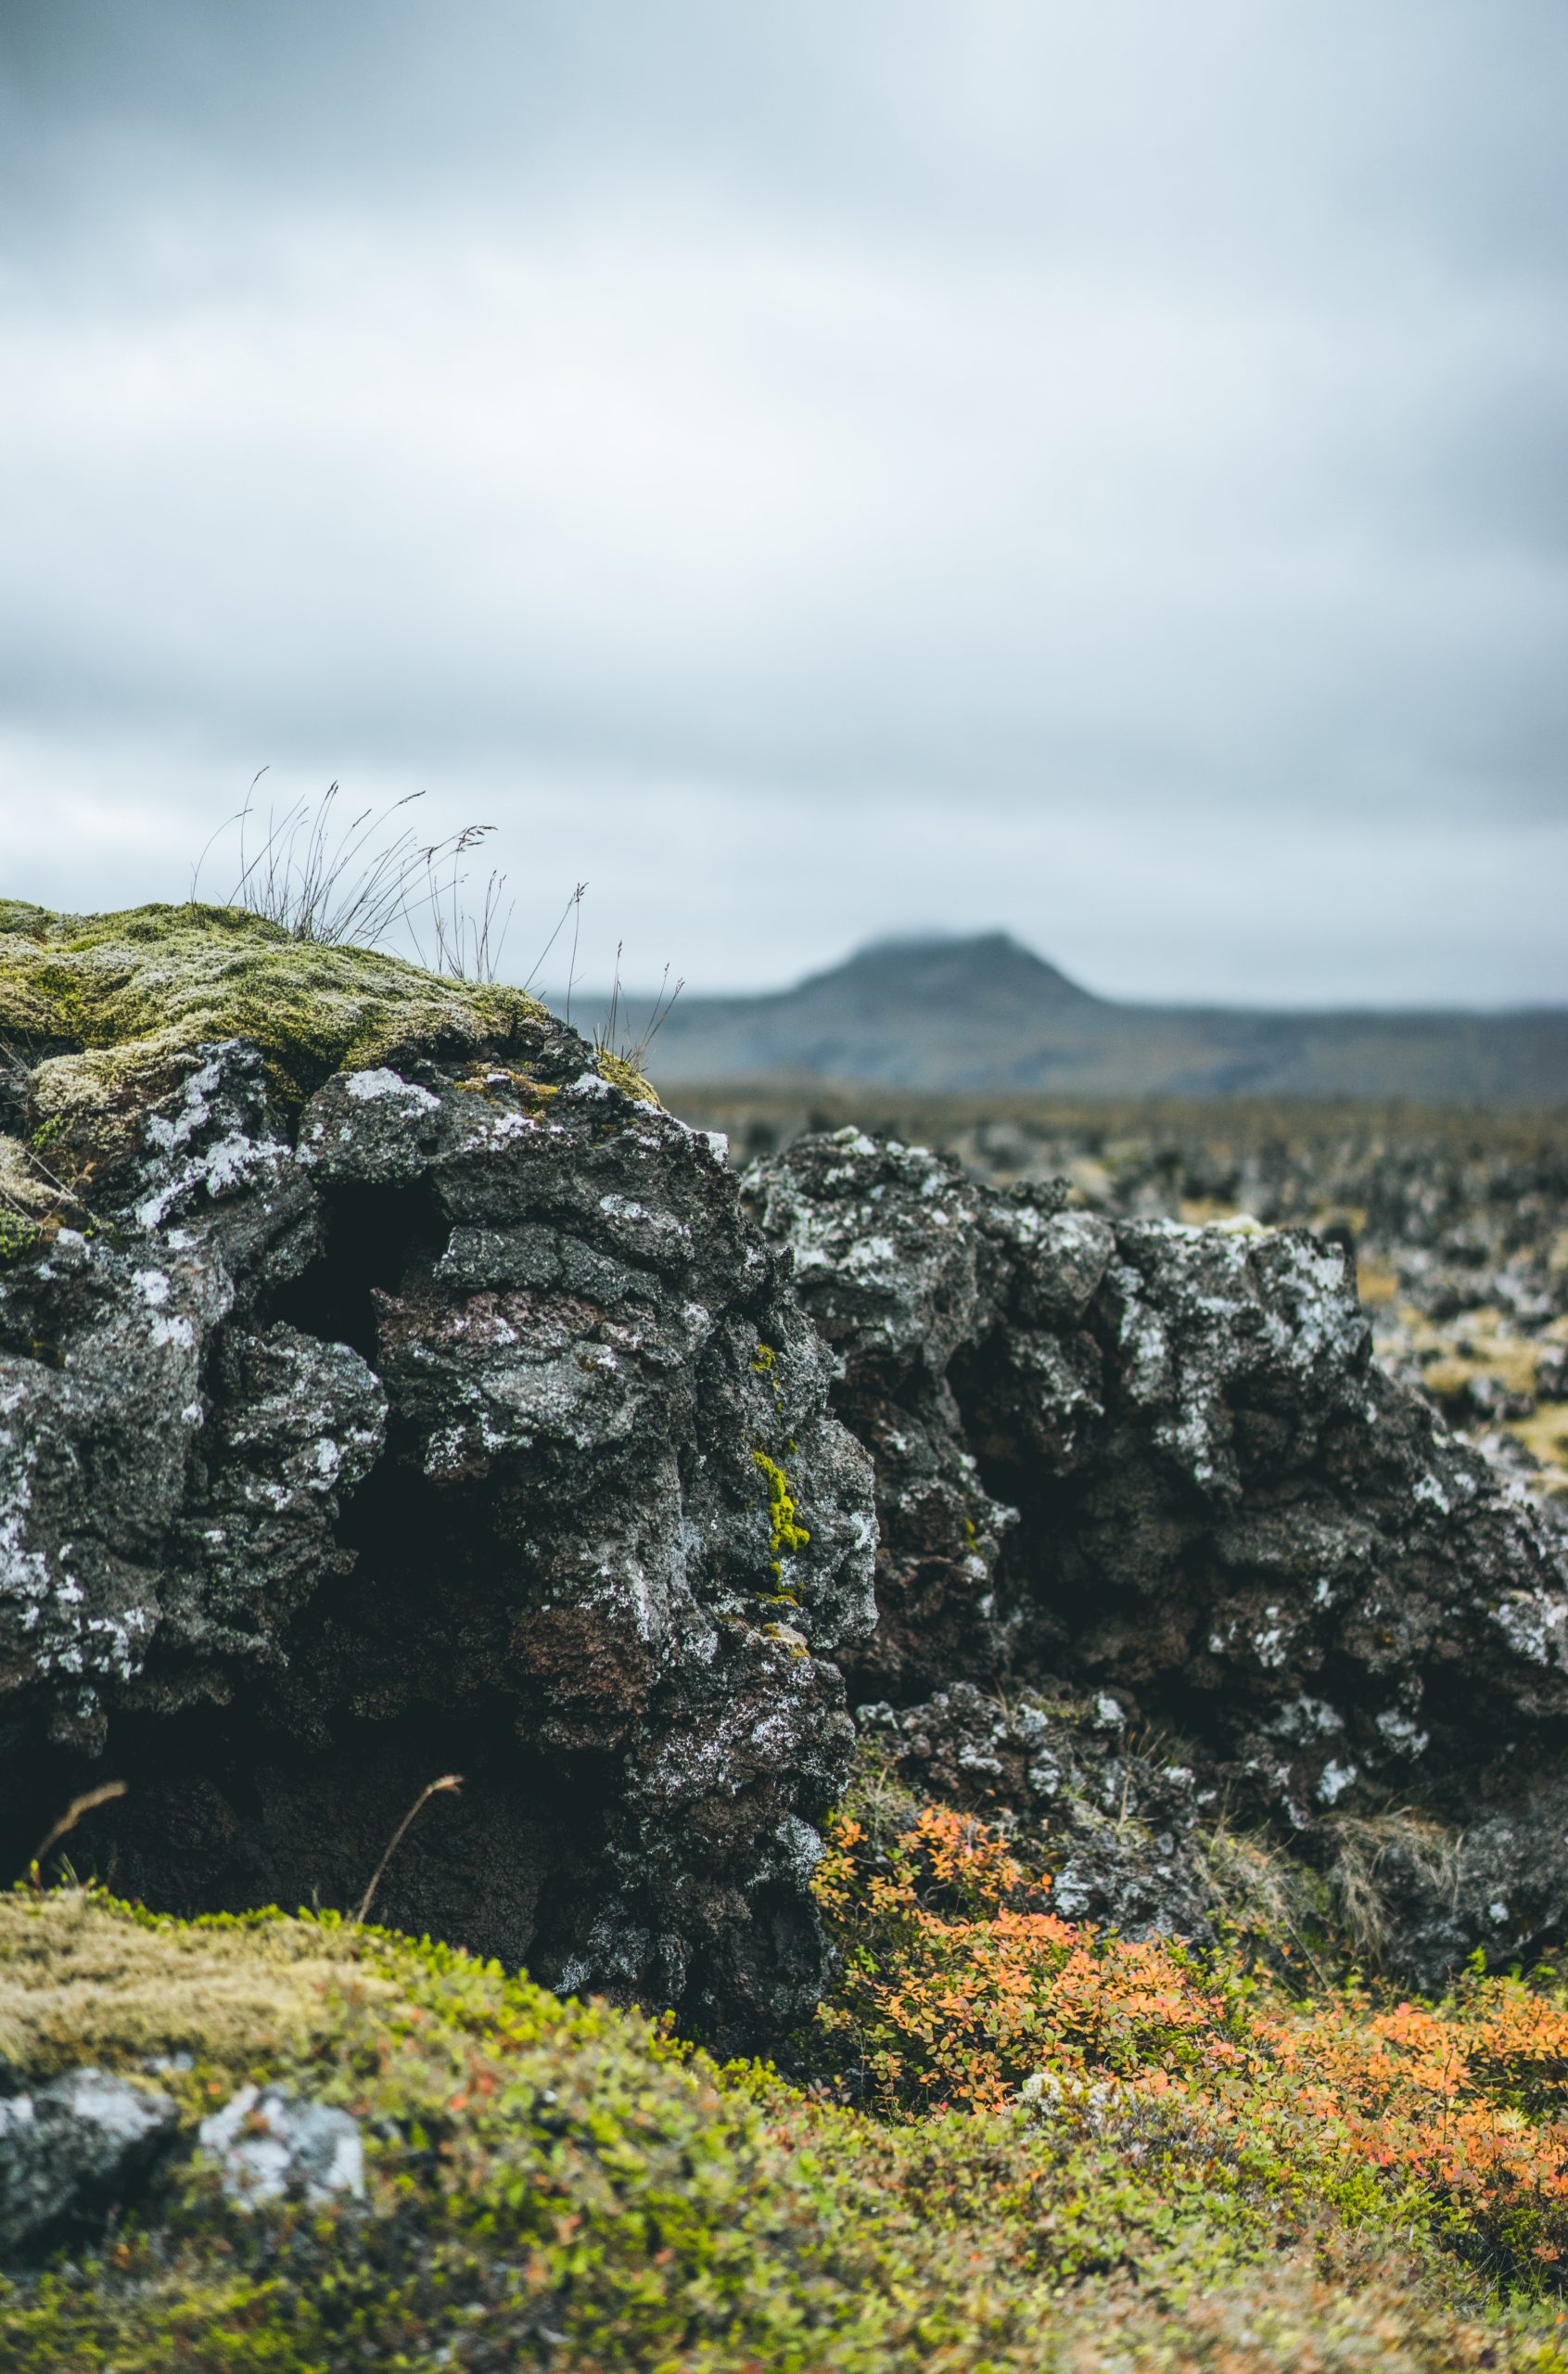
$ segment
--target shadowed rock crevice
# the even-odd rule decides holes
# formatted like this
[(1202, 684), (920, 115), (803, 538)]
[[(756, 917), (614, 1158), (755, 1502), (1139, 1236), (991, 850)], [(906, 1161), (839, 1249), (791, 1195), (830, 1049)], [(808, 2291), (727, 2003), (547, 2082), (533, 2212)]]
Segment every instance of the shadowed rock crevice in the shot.
[(376, 1295), (399, 1291), (413, 1273), (427, 1275), (444, 1247), (447, 1234), (437, 1200), (427, 1186), (351, 1187), (320, 1197), (321, 1249), (300, 1274), (271, 1295), (268, 1314), (324, 1341), (345, 1343), (374, 1364), (376, 1349)]
[(434, 1701), (389, 1721), (337, 1719), (329, 1743), (290, 1741), (279, 1707), (238, 1723), (207, 1713), (159, 1723), (126, 1723), (116, 1741), (121, 1767), (135, 1777), (128, 1819), (99, 1833), (102, 1876), (117, 1891), (183, 1915), (274, 1903), (353, 1909), (369, 1881), (364, 1851), (376, 1837), (385, 1845), (436, 1770), (464, 1772), (463, 1795), (437, 1795), (412, 1827), (376, 1893), (373, 1918), (414, 1933), (463, 1938), (474, 1950), (516, 1963), (522, 1939), (531, 1966), (558, 1984), (579, 1944), (581, 1903), (604, 1870), (607, 1823), (625, 1776), (612, 1757), (555, 1757), (522, 1747), (509, 1705), (469, 1704), (453, 1713)]

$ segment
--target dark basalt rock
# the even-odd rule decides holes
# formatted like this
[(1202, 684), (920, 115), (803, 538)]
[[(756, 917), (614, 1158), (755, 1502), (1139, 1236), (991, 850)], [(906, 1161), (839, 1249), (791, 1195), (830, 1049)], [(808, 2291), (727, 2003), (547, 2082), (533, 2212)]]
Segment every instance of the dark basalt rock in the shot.
[(1396, 1821), (1383, 1854), (1395, 1954), (1429, 1979), (1478, 1946), (1505, 1960), (1560, 1933), (1568, 1915), (1568, 1833), (1555, 1813), (1568, 1761), (1568, 1581), (1557, 1541), (1430, 1408), (1376, 1368), (1347, 1249), (1301, 1230), (1119, 1219), (1064, 1209), (1060, 1188), (985, 1189), (940, 1156), (846, 1130), (807, 1140), (747, 1172), (746, 1190), (767, 1232), (794, 1250), (800, 1298), (839, 1359), (834, 1403), (877, 1462), (879, 1628), (851, 1662), (851, 1695), (911, 1709), (957, 1679), (986, 1687), (1057, 1677), (1081, 1691), (1114, 1687), (1134, 1718), (1168, 1727), (1227, 1802), (1327, 1857), (1347, 1822), (1374, 1826), (1416, 1810), (1457, 1839), (1447, 1857), (1407, 1853)]
[(318, 1901), (352, 1908), (414, 1796), (448, 1768), (467, 1780), (424, 1812), (381, 1883), (376, 1917), (528, 1964), (548, 1983), (675, 2005), (715, 2036), (767, 2036), (797, 2017), (821, 1990), (823, 1951), (808, 1889), (820, 1821), (844, 1783), (854, 1738), (833, 1654), (870, 1627), (873, 1526), (869, 1462), (826, 1408), (825, 1357), (712, 1144), (603, 1070), (580, 1037), (536, 1010), (495, 1060), (414, 1055), (333, 1074), (287, 1119), (263, 1050), (241, 1038), (171, 1053), (117, 1076), (113, 1126), (73, 1205), (0, 1267), (0, 1828), (15, 1870), (73, 1791), (110, 1776), (130, 1789), (72, 1835), (72, 1860), (153, 1905), (182, 1911)]

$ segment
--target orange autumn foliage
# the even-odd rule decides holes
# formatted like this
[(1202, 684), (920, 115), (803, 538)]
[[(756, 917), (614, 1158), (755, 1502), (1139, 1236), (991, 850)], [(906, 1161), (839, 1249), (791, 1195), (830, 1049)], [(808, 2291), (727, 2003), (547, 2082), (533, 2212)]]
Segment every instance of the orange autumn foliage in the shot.
[(1016, 2101), (1025, 2080), (1045, 2071), (1052, 2102), (1090, 2106), (1101, 2121), (1156, 2100), (1276, 2170), (1279, 2185), (1339, 2201), (1374, 2183), (1460, 2242), (1540, 2274), (1568, 2255), (1568, 2000), (1517, 1979), (1470, 1974), (1441, 2004), (1376, 1999), (1360, 1980), (1305, 2000), (1234, 1956), (1203, 1954), (1169, 1939), (1133, 1942), (1051, 1912), (1047, 1876), (1026, 1875), (996, 1831), (974, 1818), (929, 1806), (893, 1844), (874, 1851), (860, 1821), (840, 1818), (817, 1876), (817, 1897), (845, 1955), (845, 1978), (820, 2017), (827, 2045), (883, 2114), (904, 2121), (939, 2108), (987, 2113)]

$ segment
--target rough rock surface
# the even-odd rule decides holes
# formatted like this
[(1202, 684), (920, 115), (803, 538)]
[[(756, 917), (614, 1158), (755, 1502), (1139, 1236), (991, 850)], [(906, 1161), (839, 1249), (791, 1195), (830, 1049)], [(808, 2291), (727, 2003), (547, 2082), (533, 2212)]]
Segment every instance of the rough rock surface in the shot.
[(1125, 1220), (1217, 1220), (1246, 1215), (1273, 1228), (1310, 1228), (1353, 1248), (1373, 1333), (1373, 1355), (1398, 1383), (1414, 1385), (1561, 1529), (1568, 1529), (1568, 1134), (1560, 1117), (1258, 1102), (1131, 1106), (977, 1106), (974, 1099), (863, 1098), (855, 1115), (841, 1101), (733, 1092), (681, 1101), (684, 1117), (725, 1129), (752, 1154), (775, 1154), (795, 1136), (878, 1116), (878, 1132), (950, 1154), (987, 1188), (1066, 1179), (1078, 1207)]
[[(84, 1001), (151, 969), (184, 979), (180, 910), (94, 922), (78, 951), (69, 921), (12, 909), (0, 941), (0, 1040), (12, 1048), (7, 1177), (29, 1222), (0, 1255), (0, 1805), (15, 1869), (75, 1788), (113, 1776), (131, 1793), (78, 1831), (70, 1852), (152, 1903), (181, 1910), (307, 1901), (352, 1907), (414, 1795), (446, 1768), (468, 1781), (423, 1813), (380, 1885), (377, 1917), (528, 1963), (546, 1981), (672, 2003), (716, 2033), (769, 2034), (815, 1998), (822, 1951), (808, 1889), (820, 1820), (841, 1786), (854, 1738), (833, 1654), (873, 1621), (871, 1474), (864, 1455), (825, 1409), (825, 1359), (714, 1145), (662, 1111), (636, 1079), (525, 999), (444, 984), (375, 958), (358, 1012), (349, 952), (313, 951), (289, 1007), (287, 942), (249, 917), (196, 910), (209, 976), (191, 1028), (228, 1023), (223, 968), (271, 964), (281, 1025), (251, 996), (252, 1035), (72, 1048)], [(325, 1025), (309, 992), (322, 955), (335, 959)]]
[(880, 1134), (949, 1152), (981, 1183), (998, 1187), (1066, 1180), (1077, 1206), (1115, 1218), (1205, 1221), (1249, 1215), (1270, 1226), (1305, 1226), (1354, 1246), (1379, 1364), (1434, 1401), (1451, 1427), (1483, 1449), (1555, 1526), (1568, 1531), (1568, 1130), (1561, 1116), (1263, 1101), (1069, 1105), (1003, 1095), (983, 1100), (861, 1090), (851, 1111), (844, 1094), (773, 1090), (683, 1092), (678, 1105), (684, 1117), (724, 1130), (753, 1156), (775, 1154), (797, 1136), (854, 1120)]
[(35, 2250), (74, 2226), (88, 2229), (135, 2191), (160, 2145), (172, 2137), (177, 2124), (176, 2107), (169, 2097), (94, 2067), (76, 2070), (30, 2092), (0, 2100), (0, 2254), (6, 2256)]
[[(1055, 1675), (1082, 1690), (1114, 1686), (1133, 1720), (1166, 1725), (1233, 1806), (1273, 1820), (1314, 1852), (1353, 1822), (1391, 1825), (1381, 1847), (1399, 1955), (1430, 1976), (1478, 1945), (1505, 1960), (1560, 1931), (1568, 1913), (1568, 1832), (1560, 1805), (1568, 1761), (1568, 1584), (1557, 1542), (1422, 1401), (1378, 1370), (1346, 1248), (1301, 1230), (1119, 1219), (1064, 1208), (1061, 1187), (982, 1188), (943, 1157), (845, 1130), (809, 1139), (746, 1173), (747, 1191), (767, 1232), (794, 1251), (800, 1298), (841, 1363), (834, 1402), (877, 1462), (879, 1629), (854, 1660), (852, 1693), (911, 1707), (958, 1678), (984, 1686)], [(1409, 1854), (1411, 1807), (1450, 1840), (1441, 1854)]]
[(1372, 1109), (1300, 1113), (1275, 1104), (1243, 1117), (1174, 1108), (1160, 1115), (1082, 1116), (1076, 1124), (993, 1120), (956, 1130), (947, 1145), (974, 1175), (995, 1184), (1066, 1176), (1089, 1207), (1127, 1217), (1193, 1219), (1246, 1212), (1270, 1225), (1309, 1225), (1354, 1243), (1378, 1360), (1399, 1381), (1425, 1392), (1444, 1416), (1517, 1482), (1549, 1522), (1568, 1530), (1568, 1136), (1560, 1120), (1460, 1113), (1391, 1116)]

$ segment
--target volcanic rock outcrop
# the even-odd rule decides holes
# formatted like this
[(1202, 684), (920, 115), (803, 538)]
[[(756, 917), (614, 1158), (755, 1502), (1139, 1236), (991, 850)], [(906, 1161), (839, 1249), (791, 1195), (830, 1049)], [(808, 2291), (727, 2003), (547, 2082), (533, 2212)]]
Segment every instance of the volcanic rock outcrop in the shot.
[(1345, 1245), (1245, 1219), (1208, 1227), (1069, 1209), (1061, 1185), (980, 1186), (943, 1157), (841, 1130), (733, 1177), (721, 1145), (666, 1114), (636, 1075), (515, 991), (440, 980), (382, 955), (307, 945), (236, 911), (185, 907), (74, 919), (0, 904), (0, 1850), (16, 1872), (76, 1793), (123, 1781), (65, 1841), (75, 1865), (159, 1908), (356, 1907), (409, 1807), (448, 1773), (377, 1880), (376, 1914), (529, 1966), (545, 1983), (669, 2005), (715, 2039), (750, 2046), (784, 2035), (819, 1996), (826, 1961), (809, 1887), (821, 1822), (844, 1788), (860, 1724), (911, 1784), (1039, 1832), (1064, 1913), (1204, 1936), (1215, 1912), (1216, 1841), (1247, 1829), (1285, 1843), (1297, 1869), (1357, 1873), (1391, 1960), (1432, 1985), (1477, 1946), (1506, 1961), (1568, 1930), (1568, 1590), (1560, 1545), (1478, 1454), (1377, 1367)]
[[(1015, 1719), (986, 1708), (979, 1692), (1048, 1683), (1109, 1708), (1079, 1733), (1108, 1812), (1134, 1817), (1152, 1794), (1169, 1853), (1166, 1907), (1086, 1889), (1082, 1909), (1191, 1930), (1192, 1789), (1208, 1810), (1266, 1822), (1324, 1859), (1353, 1839), (1376, 1873), (1393, 1958), (1431, 1984), (1477, 1946), (1504, 1961), (1561, 1933), (1568, 1913), (1568, 1583), (1557, 1541), (1422, 1400), (1377, 1369), (1348, 1252), (1303, 1230), (1116, 1219), (1066, 1208), (1061, 1186), (986, 1189), (941, 1156), (845, 1130), (806, 1140), (746, 1173), (747, 1193), (766, 1232), (794, 1252), (798, 1295), (840, 1364), (833, 1404), (873, 1453), (877, 1471), (879, 1627), (851, 1661), (851, 1689), (924, 1783), (948, 1764), (976, 1797), (1049, 1822), (1064, 1756), (1032, 1757)], [(1107, 1762), (1095, 1730), (1148, 1734), (1152, 1725), (1175, 1735), (1173, 1785), (1128, 1754)]]
[(825, 1357), (713, 1144), (661, 1110), (638, 1078), (517, 993), (437, 981), (389, 958), (304, 946), (235, 911), (185, 908), (80, 920), (0, 908), (0, 1820), (15, 1870), (72, 1792), (112, 1777), (129, 1793), (84, 1819), (70, 1849), (122, 1890), (177, 1911), (312, 1901), (352, 1908), (414, 1796), (448, 1769), (466, 1777), (421, 1815), (381, 1881), (376, 1916), (528, 1964), (546, 1982), (675, 2005), (715, 2036), (765, 2036), (801, 2014), (821, 1989), (823, 1953), (808, 1888), (820, 1821), (843, 1784), (854, 1740), (833, 1653), (873, 1622), (871, 1476), (864, 1454), (825, 1410)]

